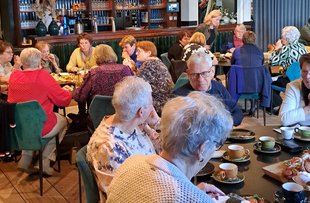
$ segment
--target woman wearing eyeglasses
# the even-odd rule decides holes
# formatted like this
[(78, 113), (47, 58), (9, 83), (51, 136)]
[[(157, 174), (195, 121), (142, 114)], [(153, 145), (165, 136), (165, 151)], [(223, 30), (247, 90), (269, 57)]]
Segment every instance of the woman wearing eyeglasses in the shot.
[(142, 78), (147, 81), (151, 85), (152, 89), (152, 95), (155, 109), (158, 114), (161, 114), (161, 109), (166, 102), (167, 102), (171, 95), (173, 86), (174, 85), (170, 74), (167, 67), (163, 63), (157, 56), (157, 51), (156, 47), (153, 42), (147, 41), (141, 41), (137, 43), (137, 60), (143, 62), (141, 66), (137, 71), (137, 76)]
[[(19, 56), (15, 56), (14, 55), (12, 45), (8, 42), (0, 40), (0, 92), (5, 94), (0, 96), (6, 100), (6, 96), (3, 95), (7, 95), (7, 86), (9, 78), (11, 74), (14, 70), (19, 70), (22, 64), (21, 64)], [(14, 56), (14, 66), (10, 63), (12, 61), (13, 57)]]
[(107, 197), (107, 203), (111, 202), (115, 203), (122, 202), (173, 202), (177, 203), (186, 202), (200, 202), (209, 203), (214, 202), (211, 196), (225, 195), (222, 191), (213, 185), (202, 182), (197, 185), (195, 185), (190, 181), (207, 163), (211, 158), (213, 153), (226, 139), (232, 127), (232, 119), (229, 113), (221, 102), (213, 96), (198, 92), (193, 92), (185, 97), (178, 97), (171, 100), (166, 103), (163, 109), (161, 124), (162, 146), (162, 152), (158, 155), (135, 155), (127, 159), (120, 167), (116, 173), (109, 187)]

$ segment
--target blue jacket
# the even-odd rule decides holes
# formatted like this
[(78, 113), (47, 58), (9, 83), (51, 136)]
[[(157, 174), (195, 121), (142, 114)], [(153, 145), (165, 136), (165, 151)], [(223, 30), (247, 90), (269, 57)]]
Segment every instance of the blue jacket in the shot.
[(258, 93), (262, 96), (261, 101), (261, 106), (266, 107), (270, 107), (271, 93), (271, 84), (272, 80), (268, 69), (264, 66), (253, 67), (243, 66), (232, 65), (228, 73), (228, 91), (233, 99), (237, 102), (242, 93)]
[(231, 62), (232, 65), (253, 66), (260, 66), (264, 64), (264, 58), (263, 51), (259, 49), (256, 45), (252, 44), (244, 44), (242, 47), (238, 48), (236, 48), (232, 55)]
[[(221, 84), (223, 83), (213, 80), (211, 82), (211, 89), (205, 92), (208, 93), (220, 99), (225, 105), (228, 111), (230, 111), (231, 115), (232, 115), (233, 119), (234, 126), (240, 125), (243, 119), (243, 114), (241, 109), (238, 105), (237, 102), (232, 99), (229, 93), (226, 88)], [(176, 95), (179, 96), (185, 96), (189, 94), (190, 92), (195, 91), (189, 82), (172, 92)]]

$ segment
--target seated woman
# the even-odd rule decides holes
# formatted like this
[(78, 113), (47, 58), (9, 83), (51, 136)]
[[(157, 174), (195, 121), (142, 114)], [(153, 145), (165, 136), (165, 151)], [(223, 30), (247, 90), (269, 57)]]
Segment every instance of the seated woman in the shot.
[(264, 63), (264, 58), (263, 51), (260, 49), (255, 45), (256, 37), (255, 33), (251, 31), (247, 31), (243, 34), (242, 43), (243, 41), (243, 46), (235, 49), (232, 55), (231, 62), (232, 65), (238, 65), (245, 66), (258, 67), (263, 65)]
[(214, 151), (224, 143), (232, 127), (232, 119), (229, 113), (221, 102), (213, 96), (198, 92), (194, 92), (185, 97), (177, 97), (167, 102), (163, 109), (161, 126), (162, 146), (162, 152), (158, 155), (150, 155), (146, 156), (138, 155), (128, 158), (120, 167), (117, 171), (109, 188), (107, 196), (107, 202), (164, 202), (168, 200), (175, 203), (192, 202), (200, 202), (209, 203), (214, 202), (210, 196), (225, 195), (221, 190), (212, 185), (202, 182), (196, 186), (190, 181), (207, 163), (211, 158)]
[(114, 85), (124, 77), (133, 75), (131, 69), (127, 66), (121, 64), (117, 64), (117, 56), (111, 47), (103, 44), (96, 46), (94, 53), (94, 57), (95, 57), (98, 67), (93, 68), (84, 76), (82, 85), (74, 91), (73, 97), (76, 101), (85, 103), (86, 102), (90, 103), (95, 95), (101, 95), (112, 96), (114, 89)]
[[(41, 69), (41, 53), (38, 49), (32, 48), (25, 48), (20, 55), (21, 61), (23, 65), (23, 71), (16, 70), (11, 75), (9, 81), (8, 98), (8, 102), (22, 102), (34, 100), (37, 100), (47, 115), (47, 120), (44, 125), (42, 131), (42, 138), (54, 137), (57, 134), (59, 134), (59, 143), (62, 140), (66, 132), (67, 122), (66, 118), (57, 113), (53, 112), (54, 105), (65, 107), (69, 105), (71, 100), (71, 96), (70, 87), (66, 86), (62, 88), (59, 85), (49, 73), (48, 71)], [(55, 139), (51, 139), (44, 147), (43, 152), (43, 172), (48, 175), (53, 175), (53, 168), (50, 167), (50, 160), (55, 160), (55, 156), (54, 152), (56, 148), (56, 143)], [(22, 156), (18, 164), (18, 169), (28, 172), (32, 172), (31, 164), (33, 153), (32, 151), (23, 151)], [(38, 168), (37, 164), (33, 167)]]
[[(298, 42), (300, 36), (300, 32), (299, 31), (296, 27), (292, 26), (287, 26), (282, 29), (282, 36), (280, 40), (278, 40), (275, 46), (275, 51), (271, 54), (270, 61), (270, 65), (275, 66), (282, 66), (284, 69), (284, 71), (294, 62), (298, 62), (302, 54), (308, 53), (304, 45)], [(279, 77), (277, 80), (272, 83), (272, 85), (274, 85), (285, 88), (288, 83), (290, 82), (288, 78), (285, 74), (284, 75)], [(282, 101), (282, 100), (280, 96), (280, 92), (278, 91), (273, 90), (273, 106), (277, 106), (281, 105)]]
[[(94, 55), (94, 47), (92, 47), (92, 38), (89, 34), (85, 33), (83, 33), (78, 36), (77, 40), (78, 44), (79, 47), (74, 50), (70, 57), (70, 59), (66, 67), (67, 71), (70, 72), (78, 72), (82, 71), (83, 73), (81, 74), (85, 74), (91, 67), (96, 66), (96, 61)], [(84, 102), (78, 102), (79, 114), (78, 118), (70, 116), (72, 117), (70, 118), (74, 120), (77, 119), (85, 118), (87, 113), (86, 108), (86, 103)]]
[(37, 48), (42, 54), (42, 59), (41, 63), (42, 69), (48, 70), (50, 74), (51, 73), (58, 73), (62, 71), (59, 67), (59, 58), (54, 54), (50, 53), (50, 46), (47, 42), (43, 41), (40, 41), (35, 44), (35, 48)]
[(189, 44), (188, 44), (184, 47), (182, 60), (185, 61), (186, 61), (189, 59), (191, 55), (197, 52), (204, 52), (210, 55), (211, 59), (213, 60), (212, 63), (213, 65), (217, 65), (218, 63), (218, 61), (216, 57), (215, 58), (211, 51), (209, 51), (206, 47), (206, 39), (204, 35), (200, 32), (197, 32), (193, 34), (190, 39)]
[(172, 47), (169, 48), (168, 52), (168, 56), (169, 60), (181, 60), (183, 55), (183, 49), (189, 42), (191, 34), (188, 30), (182, 30), (184, 31), (180, 31), (177, 36), (177, 40), (176, 43), (173, 44)]
[(145, 155), (150, 154), (155, 154), (157, 149), (159, 151), (159, 136), (148, 124), (155, 126), (159, 124), (159, 118), (154, 110), (152, 103), (152, 90), (150, 85), (141, 78), (130, 76), (126, 76), (123, 80), (116, 84), (112, 100), (112, 104), (115, 110), (115, 115), (104, 117), (102, 121), (93, 134), (87, 146), (87, 159), (93, 166), (97, 179), (98, 186), (102, 191), (106, 192), (116, 170), (130, 155), (141, 154)]
[[(1, 93), (1, 98), (5, 100), (7, 99), (7, 95), (8, 81), (11, 74), (14, 70), (20, 70), (22, 64), (21, 64), (19, 56), (15, 55), (15, 57), (13, 51), (13, 46), (8, 42), (0, 40), (0, 92), (4, 93), (3, 94), (3, 96)], [(11, 63), (12, 59), (14, 55), (14, 65), (13, 67)]]
[(70, 57), (70, 59), (66, 67), (67, 71), (70, 72), (77, 72), (83, 70), (88, 70), (92, 67), (96, 65), (96, 61), (94, 57), (94, 47), (92, 47), (92, 38), (89, 34), (85, 33), (83, 33), (78, 36), (77, 41), (79, 47), (75, 49), (72, 53)]
[(294, 125), (296, 124), (305, 125), (309, 126), (310, 124), (310, 84), (310, 53), (301, 56), (300, 60), (300, 66), (302, 69), (302, 78), (293, 81), (288, 84), (286, 90), (284, 99), (280, 109), (279, 115), (281, 119), (281, 124), (284, 126)]
[(243, 41), (242, 41), (244, 33), (246, 32), (246, 27), (242, 24), (237, 24), (234, 30), (234, 35), (230, 35), (222, 45), (221, 48), (221, 53), (224, 54), (228, 52), (233, 53), (236, 48), (239, 48), (243, 46)]
[(174, 85), (170, 74), (167, 67), (163, 63), (160, 59), (156, 57), (157, 55), (157, 51), (156, 47), (152, 42), (148, 41), (141, 41), (137, 43), (137, 59), (143, 62), (141, 67), (137, 72), (137, 76), (142, 78), (150, 84), (152, 88), (152, 93), (154, 104), (155, 109), (157, 113), (161, 114), (161, 109), (170, 97), (172, 92), (173, 85)]

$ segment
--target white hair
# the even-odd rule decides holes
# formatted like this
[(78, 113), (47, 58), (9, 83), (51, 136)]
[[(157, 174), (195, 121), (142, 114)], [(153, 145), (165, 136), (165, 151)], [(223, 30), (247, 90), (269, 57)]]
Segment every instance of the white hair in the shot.
[(162, 113), (161, 126), (162, 144), (162, 148), (172, 156), (185, 156), (190, 157), (194, 155), (200, 145), (206, 141), (210, 141), (210, 147), (214, 146), (217, 143), (224, 142), (232, 128), (233, 122), (231, 115), (226, 109), (224, 105), (220, 100), (213, 96), (205, 93), (193, 91), (187, 97), (177, 97), (167, 102), (164, 107)]
[(30, 69), (38, 68), (41, 64), (41, 57), (42, 59), (41, 53), (38, 49), (34, 48), (26, 48), (24, 49), (23, 49), (20, 55), (20, 59), (22, 64), (24, 68), (32, 68)]
[(282, 29), (282, 37), (286, 39), (289, 43), (291, 43), (299, 39), (300, 37), (300, 33), (298, 29), (296, 27), (292, 26), (287, 26)]
[(212, 60), (210, 56), (210, 54), (200, 51), (193, 53), (187, 61), (187, 66), (188, 68), (192, 66), (192, 64), (200, 64), (206, 62), (210, 68), (211, 66), (212, 68)]
[(143, 79), (135, 76), (126, 76), (121, 81), (116, 84), (112, 99), (112, 104), (115, 110), (115, 114), (123, 121), (127, 121), (133, 118), (136, 114), (139, 108), (146, 106), (150, 104), (149, 98), (152, 96), (152, 90), (150, 84)]

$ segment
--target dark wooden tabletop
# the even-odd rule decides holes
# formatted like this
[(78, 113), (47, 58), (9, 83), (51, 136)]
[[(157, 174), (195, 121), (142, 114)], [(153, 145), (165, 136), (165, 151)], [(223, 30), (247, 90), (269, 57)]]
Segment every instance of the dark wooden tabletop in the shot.
[[(215, 185), (219, 188), (223, 190), (226, 194), (231, 193), (235, 193), (241, 195), (250, 195), (257, 194), (262, 197), (269, 201), (274, 202), (274, 193), (279, 190), (280, 190), (282, 183), (268, 176), (264, 175), (262, 168), (263, 167), (289, 159), (300, 154), (290, 154), (282, 151), (274, 154), (265, 154), (254, 151), (253, 145), (257, 142), (260, 136), (271, 136), (277, 139), (281, 139), (281, 135), (272, 130), (276, 127), (265, 126), (251, 127), (247, 128), (255, 133), (255, 141), (247, 143), (238, 143), (238, 145), (241, 145), (245, 148), (250, 150), (250, 161), (242, 163), (237, 163), (239, 172), (242, 172), (245, 177), (245, 181), (240, 183), (234, 184), (226, 184), (220, 183), (214, 180), (208, 176), (198, 177), (197, 180), (198, 182), (205, 181)], [(211, 159), (210, 162), (215, 165), (215, 170), (217, 170), (219, 164), (227, 162), (222, 158), (218, 159)], [(309, 142), (299, 141), (294, 141), (305, 148), (308, 148)], [(225, 145), (220, 150), (227, 150), (227, 146), (231, 144), (232, 142), (227, 141)]]

